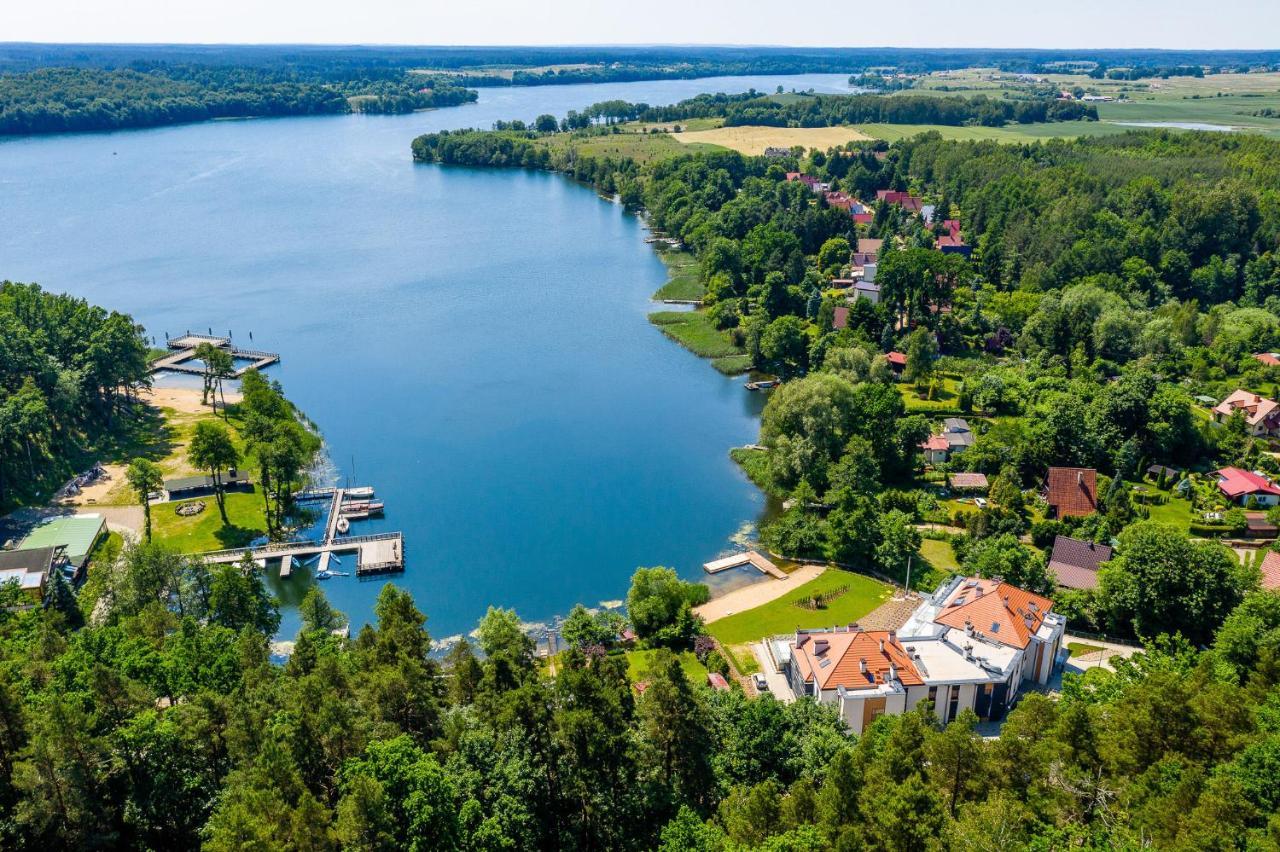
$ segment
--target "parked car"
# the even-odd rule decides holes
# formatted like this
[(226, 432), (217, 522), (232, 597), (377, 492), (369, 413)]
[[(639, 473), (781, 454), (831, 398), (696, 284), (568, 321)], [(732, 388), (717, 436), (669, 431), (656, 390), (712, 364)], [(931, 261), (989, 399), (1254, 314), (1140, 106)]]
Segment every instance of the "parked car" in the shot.
[(987, 498), (977, 497), (974, 502), (979, 509), (985, 508), (988, 504)]
[(761, 673), (757, 673), (752, 676), (753, 683), (758, 693), (764, 693), (769, 691), (769, 687), (765, 676)]

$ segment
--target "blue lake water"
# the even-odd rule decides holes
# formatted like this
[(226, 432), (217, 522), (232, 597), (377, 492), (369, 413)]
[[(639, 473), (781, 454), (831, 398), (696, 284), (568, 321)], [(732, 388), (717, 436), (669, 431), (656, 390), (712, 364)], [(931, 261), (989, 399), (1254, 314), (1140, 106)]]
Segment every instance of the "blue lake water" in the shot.
[[(132, 313), (156, 337), (209, 330), (284, 356), (270, 372), (321, 429), (340, 476), (375, 486), (387, 517), (354, 525), (353, 532), (404, 531), (408, 571), (379, 581), (332, 578), (324, 590), (358, 627), (372, 616), (372, 604), (385, 581), (411, 589), (437, 637), (469, 631), (488, 605), (514, 607), (526, 620), (543, 620), (574, 605), (621, 598), (637, 565), (670, 565), (691, 579), (763, 512), (764, 499), (726, 455), (730, 447), (755, 440), (762, 400), (668, 340), (646, 321), (650, 295), (666, 278), (662, 265), (643, 240), (642, 222), (572, 181), (546, 173), (413, 165), (408, 146), (417, 133), (566, 111), (611, 98), (666, 104), (705, 91), (789, 88), (848, 91), (839, 74), (482, 90), (479, 104), (397, 117), (350, 116), (218, 122), (142, 131), (15, 140), (0, 142), (0, 277), (33, 282)], [(286, 602), (297, 602), (308, 578), (272, 583)], [(284, 634), (296, 630), (296, 617), (287, 611)]]

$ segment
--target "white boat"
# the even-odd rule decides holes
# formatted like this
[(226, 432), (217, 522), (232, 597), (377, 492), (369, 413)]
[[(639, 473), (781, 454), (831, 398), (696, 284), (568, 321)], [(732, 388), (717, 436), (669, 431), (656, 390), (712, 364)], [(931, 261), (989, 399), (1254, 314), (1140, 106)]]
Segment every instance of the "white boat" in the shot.
[(373, 487), (367, 486), (360, 486), (351, 488), (343, 489), (345, 496), (355, 498), (369, 498), (375, 495)]
[(350, 529), (350, 520), (344, 516), (338, 519), (335, 526), (336, 532), (340, 534), (347, 534)]
[(316, 571), (314, 576), (316, 580), (325, 580), (330, 579), (333, 575), (333, 573), (326, 569), (321, 569)]

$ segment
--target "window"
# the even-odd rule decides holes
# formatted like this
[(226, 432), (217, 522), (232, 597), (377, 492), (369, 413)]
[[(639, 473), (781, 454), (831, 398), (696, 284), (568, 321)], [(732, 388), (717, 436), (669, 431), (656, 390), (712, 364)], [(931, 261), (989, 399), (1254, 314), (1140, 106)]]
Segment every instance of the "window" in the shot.
[(957, 716), (960, 691), (960, 685), (952, 685), (950, 688), (950, 695), (948, 705), (947, 714), (944, 720), (948, 723), (954, 720)]
[(936, 713), (937, 707), (937, 698), (938, 686), (930, 686), (928, 689), (928, 693), (927, 697), (928, 701), (932, 703)]

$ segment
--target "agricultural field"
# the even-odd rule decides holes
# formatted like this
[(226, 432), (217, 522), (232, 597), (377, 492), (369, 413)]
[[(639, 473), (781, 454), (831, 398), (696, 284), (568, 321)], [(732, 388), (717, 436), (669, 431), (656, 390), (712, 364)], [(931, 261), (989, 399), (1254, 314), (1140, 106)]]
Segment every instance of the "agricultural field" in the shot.
[(688, 131), (672, 135), (678, 142), (686, 145), (699, 143), (712, 144), (737, 151), (748, 156), (762, 155), (767, 147), (790, 148), (797, 145), (823, 150), (854, 141), (860, 141), (872, 138), (857, 128), (849, 127), (788, 128), (756, 126), (734, 126), (704, 130)]
[(537, 138), (536, 143), (555, 150), (566, 149), (571, 147), (584, 156), (597, 157), (630, 158), (641, 164), (689, 153), (698, 150), (714, 150), (719, 146), (709, 146), (704, 144), (682, 145), (675, 140), (679, 134), (642, 132), (640, 125), (618, 125), (620, 132), (600, 135), (584, 135), (559, 133)]

